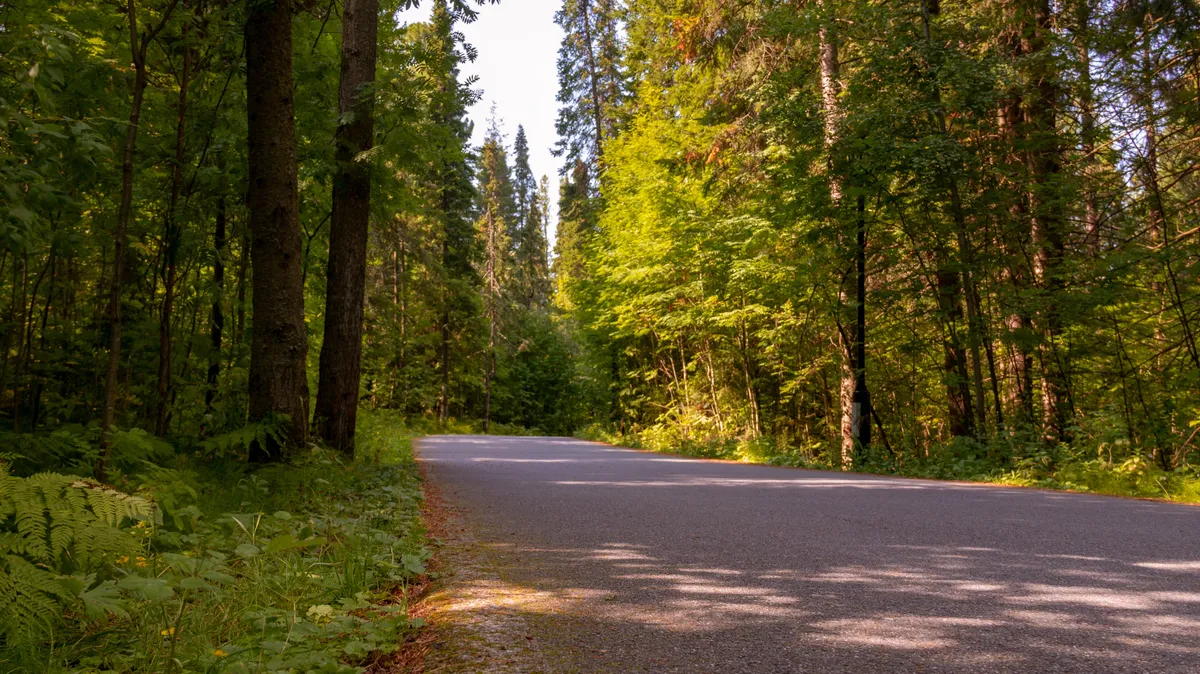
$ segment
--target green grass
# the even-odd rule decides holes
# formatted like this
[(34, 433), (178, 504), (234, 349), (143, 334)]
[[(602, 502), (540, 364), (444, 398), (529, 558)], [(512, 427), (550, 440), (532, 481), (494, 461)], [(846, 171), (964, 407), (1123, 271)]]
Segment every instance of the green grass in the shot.
[[(855, 470), (859, 472), (937, 479), (971, 481), (1140, 498), (1154, 498), (1186, 503), (1200, 503), (1200, 472), (1190, 463), (1168, 472), (1148, 459), (1145, 452), (1122, 446), (1123, 454), (1111, 455), (1112, 443), (1045, 448), (1034, 442), (1020, 442), (1009, 438), (985, 444), (961, 438), (925, 451), (889, 453), (877, 447)], [(767, 438), (745, 439), (700, 439), (684, 437), (676, 428), (663, 424), (622, 434), (600, 425), (589, 426), (576, 434), (582, 438), (638, 449), (752, 463), (837, 471), (838, 467), (830, 461), (828, 448), (787, 446)]]
[(430, 552), (420, 518), (421, 486), (410, 446), (415, 431), (391, 415), (363, 412), (357, 461), (345, 461), (332, 452), (313, 447), (287, 464), (253, 469), (234, 456), (178, 455), (169, 468), (147, 464), (145, 473), (134, 480), (158, 505), (159, 517), (123, 526), (138, 547), (62, 582), (80, 596), (63, 596), (60, 620), (24, 634), (10, 633), (0, 645), (0, 672), (59, 673), (142, 672), (150, 673), (357, 672), (386, 657), (421, 626), (421, 620), (410, 618), (403, 590), (423, 572)]

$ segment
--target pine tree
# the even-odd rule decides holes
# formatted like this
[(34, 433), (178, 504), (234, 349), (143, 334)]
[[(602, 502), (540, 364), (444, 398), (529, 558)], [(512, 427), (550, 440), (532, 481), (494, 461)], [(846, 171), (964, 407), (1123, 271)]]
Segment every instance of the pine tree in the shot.
[(524, 223), (527, 219), (536, 197), (537, 185), (529, 161), (529, 149), (527, 137), (523, 125), (519, 125), (513, 144), (513, 163), (512, 182), (513, 196), (515, 203), (517, 223)]
[(367, 243), (371, 201), (371, 174), (369, 164), (361, 155), (372, 147), (374, 140), (374, 92), (379, 14), (378, 0), (347, 0), (344, 7), (339, 92), (339, 123), (335, 134), (337, 166), (333, 189), (324, 332), (320, 360), (320, 371), (314, 421), (321, 435), (330, 446), (352, 456), (359, 398)]
[(473, 127), (467, 117), (467, 108), (478, 98), (469, 83), (459, 82), (459, 66), (470, 54), (459, 49), (461, 37), (454, 30), (454, 18), (445, 0), (438, 0), (433, 8), (430, 33), (426, 36), (424, 48), (439, 62), (431, 111), (433, 125), (434, 165), (429, 177), (436, 193), (435, 202), (436, 216), (440, 223), (440, 290), (438, 368), (441, 380), (438, 407), (438, 418), (444, 423), (448, 418), (451, 404), (452, 342), (462, 336), (470, 319), (477, 312), (475, 288), (479, 285), (473, 262), (476, 256), (476, 241), (471, 215), (475, 200), (469, 143)]
[(595, 204), (589, 190), (590, 179), (587, 167), (582, 161), (576, 161), (570, 176), (561, 179), (559, 194), (559, 214), (556, 233), (553, 273), (556, 289), (556, 303), (565, 309), (573, 306), (572, 294), (574, 282), (584, 277), (586, 259), (584, 246), (596, 229), (595, 218)]
[(484, 432), (490, 426), (493, 386), (496, 375), (497, 341), (501, 336), (501, 323), (507, 316), (506, 305), (511, 276), (512, 221), (515, 217), (512, 183), (502, 136), (493, 109), (493, 115), (481, 150), (478, 177), (479, 193), (477, 229), (484, 248), (480, 272), (483, 283), (484, 314), (488, 327), (488, 336), (484, 376), (484, 401), (483, 414)]
[[(598, 177), (605, 139), (612, 137), (618, 129), (617, 116), (627, 89), (621, 65), (620, 27), (614, 0), (564, 0), (563, 8), (555, 14), (555, 21), (565, 32), (558, 54), (559, 110), (555, 128), (559, 137), (555, 154), (565, 157), (564, 174), (572, 170), (578, 160), (590, 167), (592, 179)], [(595, 190), (596, 185), (589, 185), (590, 192)]]
[(519, 126), (513, 148), (514, 159), (512, 184), (515, 204), (515, 225), (512, 230), (516, 299), (526, 308), (545, 305), (548, 297), (547, 245), (545, 231), (548, 208), (545, 179), (540, 187), (535, 180), (529, 162), (528, 142), (523, 126)]
[[(252, 4), (246, 23), (246, 66), (249, 172), (248, 201), (252, 242), (253, 292), (253, 337), (249, 377), (250, 419), (259, 419), (275, 414), (288, 416), (290, 423), (289, 439), (296, 444), (306, 440), (309, 402), (306, 366), (308, 344), (304, 308), (301, 232), (299, 212), (291, 3), (285, 0), (271, 0)], [(278, 459), (281, 448), (256, 446), (251, 458), (262, 460)]]

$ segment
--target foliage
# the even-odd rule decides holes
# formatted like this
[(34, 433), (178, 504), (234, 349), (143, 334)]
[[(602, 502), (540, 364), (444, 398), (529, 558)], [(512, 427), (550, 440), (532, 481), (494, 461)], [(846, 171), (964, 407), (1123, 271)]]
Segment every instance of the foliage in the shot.
[[(633, 0), (625, 6), (620, 121), (603, 137), (601, 159), (564, 162), (557, 247), (555, 304), (579, 349), (574, 369), (596, 425), (635, 445), (727, 458), (758, 458), (792, 465), (835, 466), (949, 478), (1016, 480), (1117, 493), (1184, 498), (1197, 457), (1195, 392), (1200, 373), (1196, 344), (1197, 205), (1195, 110), (1200, 90), (1183, 63), (1195, 63), (1197, 14), (1151, 3), (936, 3), (721, 3)], [(562, 51), (577, 77), (560, 88), (566, 116), (577, 121), (560, 133), (562, 144), (579, 143), (578, 112), (591, 110), (582, 85), (608, 75), (576, 58), (586, 30), (571, 23)], [(868, 447), (850, 432), (860, 376), (872, 403), (858, 416), (874, 434)], [(852, 353), (862, 310), (864, 365)], [(585, 3), (570, 0), (561, 16), (578, 16)], [(855, 286), (860, 251), (863, 283)]]
[(91, 588), (88, 574), (104, 566), (119, 555), (133, 554), (138, 548), (138, 542), (126, 529), (136, 521), (140, 527), (149, 524), (154, 514), (152, 503), (142, 498), (128, 495), (87, 479), (44, 472), (25, 478), (10, 476), (6, 466), (0, 465), (0, 592), (6, 599), (0, 612), (0, 638), (16, 642), (40, 636), (53, 630), (61, 616), (63, 608), (82, 602), (88, 611), (95, 612), (99, 600), (112, 590), (109, 580)]
[(405, 586), (424, 571), (429, 554), (419, 516), (421, 493), (407, 429), (395, 419), (364, 414), (363, 461), (346, 465), (333, 453), (316, 449), (291, 463), (253, 471), (239, 463), (209, 459), (181, 468), (151, 470), (142, 493), (163, 505), (163, 517), (152, 516), (151, 502), (72, 477), (49, 475), (0, 479), (0, 513), (4, 513), (4, 583), (22, 602), (6, 605), (4, 624), (8, 642), (0, 661), (6, 670), (55, 672), (286, 671), (355, 672), (396, 650), (422, 622), (408, 617)]

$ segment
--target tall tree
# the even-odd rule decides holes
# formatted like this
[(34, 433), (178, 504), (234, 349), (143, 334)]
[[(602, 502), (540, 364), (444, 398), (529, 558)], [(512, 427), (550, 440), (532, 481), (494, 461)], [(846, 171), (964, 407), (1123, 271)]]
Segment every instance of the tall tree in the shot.
[(493, 115), (480, 153), (479, 170), (479, 219), (476, 225), (484, 246), (480, 275), (483, 282), (484, 316), (487, 322), (488, 335), (483, 376), (484, 391), (483, 422), (485, 433), (489, 428), (492, 411), (492, 400), (497, 361), (497, 342), (506, 312), (506, 293), (510, 280), (510, 250), (509, 223), (515, 216), (512, 179), (502, 138), (493, 108)]
[(134, 160), (146, 88), (150, 85), (147, 59), (150, 45), (166, 25), (177, 4), (177, 0), (171, 0), (160, 13), (157, 21), (151, 24), (143, 31), (139, 29), (138, 20), (139, 9), (135, 0), (127, 0), (124, 10), (128, 28), (129, 45), (134, 72), (130, 108), (122, 150), (120, 202), (113, 237), (113, 269), (109, 297), (109, 350), (100, 425), (102, 452), (95, 469), (98, 478), (104, 480), (106, 476), (106, 465), (111, 456), (111, 445), (109, 434), (115, 418), (119, 369), (121, 360), (122, 320), (121, 306), (123, 285), (126, 272), (126, 239), (133, 208)]
[(335, 137), (338, 167), (334, 179), (327, 279), (324, 337), (320, 357), (320, 372), (314, 421), (325, 441), (346, 454), (353, 455), (355, 426), (358, 410), (363, 326), (363, 309), (367, 253), (367, 238), (370, 216), (371, 173), (368, 159), (364, 155), (373, 145), (376, 58), (379, 8), (378, 0), (347, 0), (344, 7), (338, 108), (339, 122)]
[(615, 3), (611, 0), (564, 0), (563, 7), (555, 14), (555, 22), (565, 33), (559, 50), (557, 63), (559, 88), (557, 99), (560, 105), (556, 125), (559, 138), (555, 153), (565, 157), (564, 174), (571, 170), (576, 161), (584, 161), (596, 176), (601, 165), (604, 140), (616, 133), (616, 115), (626, 90), (621, 64), (620, 30)]
[(534, 177), (529, 161), (528, 141), (523, 126), (519, 126), (513, 147), (513, 161), (512, 180), (515, 205), (514, 222), (510, 232), (513, 242), (514, 272), (518, 301), (527, 308), (544, 305), (548, 296), (547, 246), (545, 228), (549, 203), (542, 190), (547, 187), (544, 180), (540, 188)]
[[(270, 415), (286, 415), (289, 420), (288, 437), (292, 443), (304, 442), (308, 428), (308, 388), (306, 372), (307, 341), (302, 274), (302, 249), (299, 209), (292, 33), (292, 3), (288, 0), (265, 0), (249, 4), (245, 29), (249, 175), (248, 198), (251, 240), (253, 325), (249, 379), (250, 419), (261, 419)], [(271, 443), (267, 446), (255, 445), (251, 459), (262, 462), (279, 458), (283, 449)]]
[(530, 165), (530, 160), (528, 139), (523, 125), (519, 125), (513, 144), (512, 188), (516, 211), (516, 225), (525, 222), (537, 196), (536, 192), (538, 187)]
[(453, 341), (464, 331), (468, 319), (475, 311), (471, 289), (478, 281), (473, 264), (475, 256), (475, 234), (470, 215), (475, 199), (469, 145), (473, 126), (467, 118), (467, 108), (479, 98), (468, 83), (458, 81), (460, 65), (473, 52), (460, 50), (460, 38), (454, 30), (454, 18), (445, 0), (436, 0), (426, 47), (438, 63), (431, 113), (434, 130), (434, 165), (431, 177), (435, 192), (440, 245), (440, 267), (438, 332), (440, 336), (437, 361), (440, 384), (437, 408), (439, 420), (445, 424), (450, 415)]

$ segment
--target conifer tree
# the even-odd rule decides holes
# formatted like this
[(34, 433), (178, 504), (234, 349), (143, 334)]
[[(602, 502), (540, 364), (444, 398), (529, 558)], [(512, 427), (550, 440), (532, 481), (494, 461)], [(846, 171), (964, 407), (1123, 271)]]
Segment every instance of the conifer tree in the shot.
[[(303, 259), (298, 197), (298, 176), (292, 36), (292, 3), (283, 0), (252, 3), (246, 23), (246, 69), (249, 175), (248, 203), (250, 215), (254, 321), (249, 378), (250, 418), (260, 419), (273, 414), (286, 415), (290, 421), (289, 439), (295, 444), (305, 441), (308, 427), (307, 332), (304, 317)], [(257, 442), (253, 459), (266, 460), (278, 458), (280, 447), (259, 447)]]
[(512, 183), (502, 136), (493, 111), (493, 116), (481, 150), (478, 176), (479, 194), (477, 230), (484, 247), (480, 271), (483, 283), (484, 316), (487, 322), (488, 337), (483, 377), (484, 385), (483, 423), (485, 433), (489, 427), (492, 411), (492, 396), (497, 364), (497, 341), (502, 338), (501, 323), (506, 317), (506, 298), (510, 280), (511, 222), (515, 215), (512, 199)]
[(513, 144), (513, 165), (512, 180), (513, 196), (515, 203), (517, 223), (524, 223), (528, 217), (536, 196), (537, 185), (529, 161), (529, 149), (527, 136), (523, 125), (519, 125)]
[(439, 223), (440, 254), (439, 323), (440, 344), (438, 350), (437, 366), (441, 381), (438, 408), (439, 419), (444, 422), (448, 419), (451, 406), (452, 342), (461, 338), (476, 310), (476, 288), (479, 281), (473, 263), (476, 256), (475, 233), (471, 218), (475, 197), (469, 147), (472, 126), (467, 117), (467, 108), (478, 98), (469, 85), (459, 81), (459, 67), (470, 53), (460, 49), (461, 37), (454, 30), (454, 19), (446, 0), (436, 0), (425, 47), (440, 63), (435, 74), (436, 84), (431, 109), (435, 163), (430, 177), (435, 193), (435, 216)]
[(513, 148), (514, 158), (512, 176), (512, 183), (515, 203), (514, 224), (512, 230), (516, 299), (526, 308), (545, 305), (548, 295), (547, 247), (545, 228), (549, 203), (545, 192), (545, 177), (540, 188), (535, 180), (529, 161), (528, 141), (523, 126), (519, 125)]
[(337, 167), (333, 187), (324, 333), (320, 358), (320, 372), (314, 420), (323, 439), (333, 447), (352, 456), (359, 397), (367, 242), (371, 200), (371, 175), (369, 163), (361, 156), (372, 147), (374, 140), (374, 91), (379, 13), (378, 0), (347, 0), (344, 6), (339, 91), (339, 121), (335, 134)]
[(577, 161), (582, 161), (590, 168), (592, 179), (598, 177), (602, 159), (604, 140), (615, 135), (618, 127), (617, 116), (627, 89), (621, 65), (620, 27), (614, 0), (566, 0), (555, 16), (555, 21), (565, 32), (558, 54), (559, 110), (555, 128), (559, 137), (555, 153), (565, 158), (563, 174), (570, 172)]

